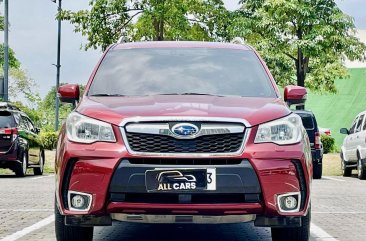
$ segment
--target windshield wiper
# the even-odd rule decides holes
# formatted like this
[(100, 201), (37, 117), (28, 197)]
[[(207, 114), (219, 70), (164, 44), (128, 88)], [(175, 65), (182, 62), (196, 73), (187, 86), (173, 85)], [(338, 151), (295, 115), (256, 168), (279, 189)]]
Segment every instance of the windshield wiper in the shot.
[(171, 93), (157, 94), (160, 95), (198, 95), (209, 96), (213, 96), (222, 97), (221, 95), (217, 95), (204, 93), (198, 93), (190, 92), (186, 92), (184, 93)]
[(116, 94), (93, 94), (88, 96), (99, 97), (104, 97), (105, 96), (110, 97), (121, 96), (122, 97), (126, 95)]

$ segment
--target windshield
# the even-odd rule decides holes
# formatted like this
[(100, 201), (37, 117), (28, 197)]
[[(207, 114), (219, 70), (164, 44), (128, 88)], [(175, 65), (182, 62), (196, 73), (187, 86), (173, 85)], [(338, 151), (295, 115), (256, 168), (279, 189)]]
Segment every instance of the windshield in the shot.
[(6, 111), (0, 111), (0, 128), (9, 128), (16, 127), (16, 124), (14, 118), (10, 112)]
[(108, 53), (99, 68), (91, 85), (88, 96), (110, 96), (117, 95), (128, 96), (174, 94), (202, 94), (224, 96), (269, 97), (276, 97), (276, 94), (268, 76), (258, 58), (253, 51), (225, 49), (193, 48), (154, 48), (150, 49), (132, 49), (114, 50)]
[(298, 113), (298, 114), (301, 118), (303, 123), (303, 125), (305, 129), (314, 129), (314, 124), (312, 116), (307, 114)]

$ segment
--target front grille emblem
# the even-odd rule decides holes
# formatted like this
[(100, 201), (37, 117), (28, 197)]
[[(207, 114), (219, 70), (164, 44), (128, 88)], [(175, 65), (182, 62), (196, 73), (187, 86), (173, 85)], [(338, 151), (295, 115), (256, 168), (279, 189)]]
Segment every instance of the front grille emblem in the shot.
[(171, 129), (172, 133), (173, 133), (178, 137), (186, 138), (193, 137), (199, 132), (199, 128), (196, 125), (188, 123), (181, 123), (174, 125)]

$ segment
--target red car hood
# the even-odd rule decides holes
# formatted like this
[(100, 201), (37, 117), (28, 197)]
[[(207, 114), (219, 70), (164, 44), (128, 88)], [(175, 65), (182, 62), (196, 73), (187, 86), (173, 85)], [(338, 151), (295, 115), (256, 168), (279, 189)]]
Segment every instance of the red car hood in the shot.
[(117, 125), (121, 123), (124, 118), (140, 116), (179, 116), (202, 117), (214, 117), (237, 118), (245, 119), (253, 126), (288, 115), (291, 111), (281, 99), (277, 98), (229, 97), (205, 96), (189, 96), (169, 95), (165, 96), (161, 95), (159, 96), (133, 97), (91, 97), (85, 96), (77, 108), (78, 112), (84, 115)]

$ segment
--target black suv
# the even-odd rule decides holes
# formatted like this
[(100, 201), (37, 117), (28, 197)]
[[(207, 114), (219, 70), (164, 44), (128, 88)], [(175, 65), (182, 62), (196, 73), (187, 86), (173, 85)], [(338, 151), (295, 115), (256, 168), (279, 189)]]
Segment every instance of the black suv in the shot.
[(14, 171), (17, 176), (21, 177), (25, 176), (28, 168), (33, 168), (34, 174), (37, 175), (42, 175), (44, 167), (44, 152), (39, 135), (39, 129), (35, 128), (29, 117), (18, 108), (8, 103), (0, 102), (0, 168), (8, 168)]
[(293, 112), (300, 116), (302, 120), (304, 126), (307, 132), (311, 144), (311, 148), (313, 164), (313, 178), (316, 179), (321, 179), (322, 175), (322, 167), (323, 151), (323, 147), (320, 138), (320, 134), (319, 130), (315, 116), (312, 111), (302, 110), (294, 110)]

